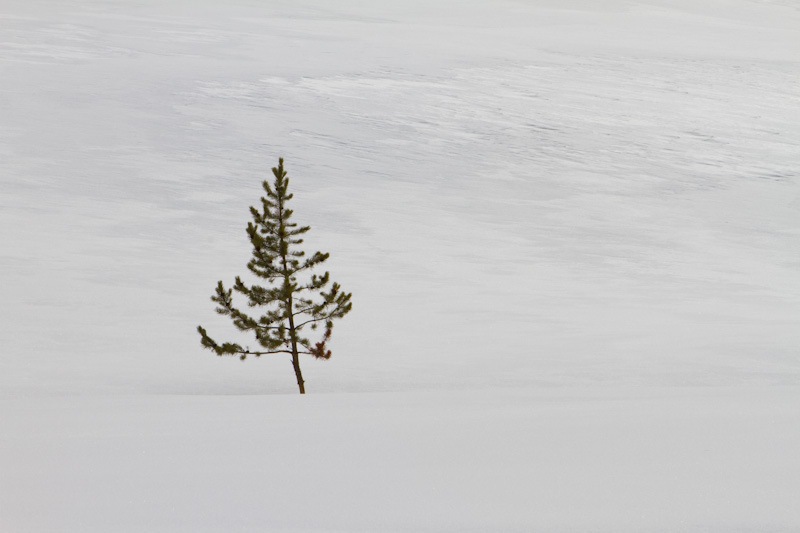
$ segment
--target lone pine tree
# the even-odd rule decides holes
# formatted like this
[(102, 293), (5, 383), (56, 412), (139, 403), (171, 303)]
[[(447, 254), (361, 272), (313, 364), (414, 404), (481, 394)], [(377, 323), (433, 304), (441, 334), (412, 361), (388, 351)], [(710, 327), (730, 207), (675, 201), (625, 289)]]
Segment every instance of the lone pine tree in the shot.
[[(326, 292), (330, 279), (328, 271), (321, 275), (311, 274), (310, 270), (328, 260), (329, 254), (317, 252), (308, 258), (298, 247), (304, 241), (299, 237), (309, 231), (309, 226), (300, 227), (290, 221), (293, 211), (287, 208), (287, 203), (294, 195), (286, 193), (289, 184), (281, 157), (278, 167), (273, 168), (274, 184), (262, 183), (267, 196), (261, 198), (261, 210), (251, 206), (252, 222), (248, 222), (247, 233), (253, 248), (252, 257), (247, 266), (252, 273), (263, 281), (264, 285), (246, 285), (238, 275), (232, 289), (226, 289), (220, 280), (211, 299), (217, 304), (216, 312), (229, 317), (240, 331), (253, 333), (260, 348), (252, 349), (233, 343), (219, 344), (210, 337), (202, 326), (198, 326), (202, 345), (220, 355), (239, 356), (243, 361), (249, 355), (290, 354), (300, 393), (306, 393), (298, 356), (305, 354), (321, 359), (329, 359), (332, 353), (325, 345), (331, 336), (334, 320), (345, 316), (351, 309), (351, 293), (343, 293), (338, 283), (333, 282)], [(266, 313), (257, 318), (249, 315), (233, 305), (233, 290), (245, 296), (249, 308), (263, 307)], [(313, 342), (304, 336), (306, 330), (320, 330), (321, 336)]]

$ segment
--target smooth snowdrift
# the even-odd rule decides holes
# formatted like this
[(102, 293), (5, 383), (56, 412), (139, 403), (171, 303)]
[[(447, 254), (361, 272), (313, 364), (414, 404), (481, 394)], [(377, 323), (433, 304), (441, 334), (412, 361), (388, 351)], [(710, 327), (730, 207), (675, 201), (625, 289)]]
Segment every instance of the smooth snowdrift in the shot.
[(87, 396), (64, 399), (26, 398), (5, 404), (14, 409), (4, 419), (0, 505), (4, 531), (158, 531), (181, 532), (272, 531), (462, 531), (660, 533), (792, 532), (799, 525), (800, 419), (796, 390), (773, 389), (605, 391), (569, 388), (472, 392), (281, 396)]
[[(3, 0), (0, 17), (0, 531), (309, 531), (784, 532), (800, 530), (800, 419), (800, 94), (800, 11), (793, 0), (577, 0), (305, 1)], [(200, 350), (197, 323), (219, 340), (239, 340), (209, 302), (215, 283), (246, 273), (248, 209), (279, 156), (286, 157), (298, 222), (312, 225), (308, 249), (329, 251), (331, 275), (353, 294), (354, 310), (334, 331), (331, 362), (304, 361), (309, 398), (298, 398), (289, 360), (279, 357), (242, 363)]]

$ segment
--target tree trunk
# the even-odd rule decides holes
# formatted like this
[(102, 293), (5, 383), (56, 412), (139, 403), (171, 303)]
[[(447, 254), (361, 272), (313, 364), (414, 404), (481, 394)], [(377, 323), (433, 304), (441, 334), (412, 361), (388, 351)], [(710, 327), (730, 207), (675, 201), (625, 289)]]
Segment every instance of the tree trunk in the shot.
[(295, 352), (292, 359), (292, 360), (299, 388), (300, 394), (305, 394), (304, 382), (301, 371), (298, 356)]
[(295, 348), (292, 358), (292, 361), (296, 376), (300, 394), (305, 394), (304, 382), (301, 371), (300, 366), (298, 355)]
[(304, 382), (301, 371), (297, 346), (297, 336), (293, 316), (293, 302), (291, 286), (291, 275), (289, 271), (286, 258), (288, 247), (284, 215), (283, 198), (283, 192), (276, 184), (276, 192), (278, 195), (278, 213), (280, 222), (280, 226), (278, 234), (280, 241), (280, 253), (283, 267), (284, 287), (288, 298), (285, 302), (292, 348), (292, 362), (296, 376), (300, 394), (305, 394)]
[(290, 334), (292, 349), (292, 362), (295, 372), (299, 388), (300, 394), (305, 394), (304, 382), (301, 371), (297, 346), (297, 339), (293, 316), (291, 311), (292, 305), (292, 300), (290, 296), (288, 304), (289, 312), (289, 318)]

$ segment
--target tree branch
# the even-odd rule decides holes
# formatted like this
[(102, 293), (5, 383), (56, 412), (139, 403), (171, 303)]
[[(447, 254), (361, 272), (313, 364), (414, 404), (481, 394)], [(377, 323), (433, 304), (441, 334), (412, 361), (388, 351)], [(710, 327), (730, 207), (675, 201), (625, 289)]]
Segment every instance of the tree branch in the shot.
[(337, 307), (327, 314), (327, 316), (322, 317), (309, 320), (298, 325), (295, 327), (298, 329), (303, 326), (307, 324), (324, 320), (328, 320), (333, 317), (333, 316), (340, 308), (340, 306), (337, 306)]
[(246, 355), (256, 355), (256, 356), (272, 354), (283, 353), (292, 354), (292, 352), (288, 350), (267, 351), (263, 352), (255, 352), (247, 350), (242, 350), (240, 351), (236, 351), (235, 353)]

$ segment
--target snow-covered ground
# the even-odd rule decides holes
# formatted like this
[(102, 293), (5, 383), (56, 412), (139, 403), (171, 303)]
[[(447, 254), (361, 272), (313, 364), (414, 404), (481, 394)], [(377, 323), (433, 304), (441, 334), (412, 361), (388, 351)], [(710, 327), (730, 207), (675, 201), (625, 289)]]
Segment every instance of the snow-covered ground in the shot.
[(601, 533), (735, 533), (796, 532), (799, 524), (800, 424), (796, 390), (776, 387), (766, 390), (661, 390), (513, 389), (490, 391), (334, 394), (298, 396), (78, 396), (61, 403), (48, 398), (19, 398), (6, 404), (12, 411), (4, 417), (1, 495), (3, 531), (129, 531), (133, 532), (264, 531), (404, 531)]
[[(267, 1), (3, 0), (0, 4), (0, 466), (0, 531), (216, 531), (241, 530), (797, 531), (800, 527), (800, 435), (800, 4), (789, 0), (547, 0)], [(283, 357), (242, 362), (199, 349), (198, 323), (221, 341), (236, 338), (209, 300), (215, 283), (245, 273), (247, 211), (280, 155), (286, 158), (298, 221), (313, 226), (306, 242), (333, 255), (328, 268), (353, 296), (354, 310), (334, 331), (332, 361), (304, 361), (309, 397), (297, 397), (291, 366)]]

